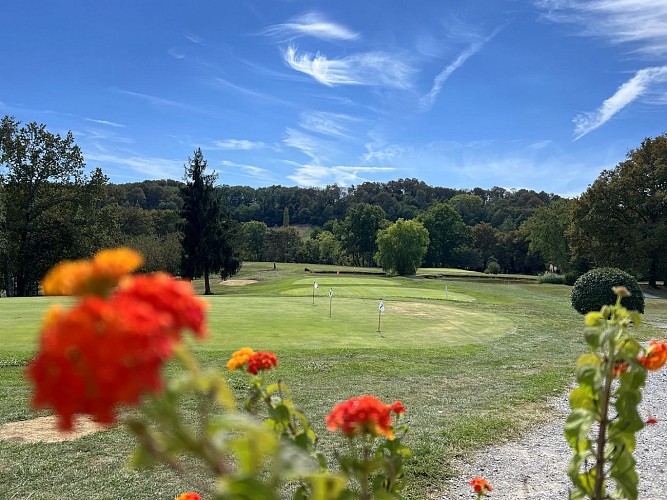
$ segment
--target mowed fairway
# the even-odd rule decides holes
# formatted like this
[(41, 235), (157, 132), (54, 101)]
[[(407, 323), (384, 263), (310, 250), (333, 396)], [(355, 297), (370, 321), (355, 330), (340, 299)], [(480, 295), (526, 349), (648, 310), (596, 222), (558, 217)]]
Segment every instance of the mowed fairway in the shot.
[(203, 349), (217, 349), (221, 346), (238, 346), (251, 345), (259, 349), (279, 350), (283, 348), (323, 349), (332, 348), (422, 348), (457, 345), (490, 341), (513, 331), (516, 323), (502, 316), (489, 317), (475, 308), (461, 308), (442, 302), (413, 302), (385, 300), (385, 311), (379, 319), (379, 300), (341, 298), (334, 296), (331, 301), (331, 318), (329, 314), (329, 296), (316, 297), (314, 306), (312, 297), (213, 297), (208, 299), (211, 307), (209, 311), (211, 340), (198, 346)]

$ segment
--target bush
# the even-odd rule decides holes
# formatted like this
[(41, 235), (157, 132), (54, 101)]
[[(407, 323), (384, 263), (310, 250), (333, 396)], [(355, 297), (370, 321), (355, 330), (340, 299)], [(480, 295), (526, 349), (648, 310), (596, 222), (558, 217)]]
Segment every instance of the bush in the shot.
[(592, 311), (598, 311), (605, 305), (615, 304), (616, 296), (611, 288), (617, 286), (623, 286), (629, 291), (631, 295), (622, 299), (622, 305), (629, 310), (644, 312), (644, 295), (636, 279), (631, 275), (617, 268), (598, 268), (587, 272), (577, 279), (572, 289), (571, 298), (572, 307), (582, 315)]
[(578, 278), (582, 275), (582, 273), (577, 271), (570, 271), (564, 274), (564, 284), (566, 285), (573, 286)]
[(565, 277), (556, 273), (545, 273), (539, 276), (538, 283), (558, 284), (565, 284)]
[(498, 262), (493, 260), (489, 260), (487, 267), (484, 271), (484, 273), (489, 274), (498, 274), (501, 272), (501, 268)]

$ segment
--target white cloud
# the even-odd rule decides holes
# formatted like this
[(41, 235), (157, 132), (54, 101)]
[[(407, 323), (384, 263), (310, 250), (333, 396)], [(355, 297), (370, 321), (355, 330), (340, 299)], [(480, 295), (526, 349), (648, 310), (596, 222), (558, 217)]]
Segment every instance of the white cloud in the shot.
[(282, 141), (285, 145), (297, 149), (317, 163), (321, 162), (325, 159), (319, 152), (326, 149), (324, 142), (310, 135), (295, 129), (287, 128), (286, 131), (286, 135)]
[(119, 89), (114, 89), (116, 92), (138, 98), (147, 102), (157, 107), (167, 107), (202, 113), (208, 114), (210, 112), (189, 105), (181, 102), (175, 101), (141, 93)]
[(155, 157), (150, 157), (136, 154), (122, 155), (106, 152), (99, 152), (85, 154), (86, 161), (92, 161), (106, 163), (128, 167), (137, 172), (143, 175), (148, 175), (154, 178), (169, 178), (178, 179), (182, 177), (184, 165), (182, 161), (173, 160)]
[(327, 166), (304, 164), (306, 165), (296, 164), (297, 167), (292, 175), (286, 176), (302, 187), (324, 186), (334, 184), (344, 187), (354, 184), (367, 181), (368, 179), (361, 177), (359, 173), (365, 173), (388, 172), (396, 169), (389, 167), (340, 166), (325, 167)]
[(244, 151), (256, 149), (261, 149), (265, 147), (265, 145), (263, 142), (253, 141), (242, 139), (226, 139), (228, 140), (214, 141), (214, 145), (216, 149), (227, 150), (244, 150)]
[(264, 34), (288, 37), (305, 36), (310, 36), (325, 40), (356, 40), (360, 38), (359, 34), (354, 32), (342, 25), (328, 21), (322, 14), (315, 12), (310, 12), (291, 20), (290, 22), (271, 26), (264, 31)]
[(422, 97), (420, 102), (422, 109), (430, 109), (435, 102), (446, 80), (472, 56), (481, 50), (483, 46), (495, 36), (501, 30), (498, 27), (491, 35), (486, 38), (475, 41), (467, 48), (452, 62), (447, 66), (435, 77), (434, 82), (430, 91)]
[(576, 139), (580, 138), (604, 124), (625, 107), (651, 90), (654, 85), (667, 82), (667, 64), (666, 66), (645, 68), (637, 72), (634, 77), (622, 84), (612, 96), (604, 101), (600, 107), (595, 111), (578, 115), (574, 118)]
[(369, 52), (357, 54), (340, 59), (329, 59), (325, 56), (318, 53), (314, 55), (306, 52), (300, 54), (295, 46), (291, 45), (283, 52), (283, 57), (287, 65), (294, 69), (310, 76), (319, 82), (327, 86), (342, 85), (355, 85), (378, 86), (393, 88), (406, 89), (412, 86), (412, 75), (414, 71), (412, 67), (398, 55), (381, 52)]
[(667, 2), (663, 0), (543, 0), (536, 3), (547, 11), (546, 18), (558, 22), (568, 22), (581, 24), (584, 35), (602, 38), (613, 44), (630, 44), (639, 52), (656, 56), (663, 56), (667, 54)]
[[(253, 178), (257, 180), (272, 181), (276, 180), (272, 176), (272, 172), (266, 169), (250, 165), (237, 163), (230, 161), (226, 160), (222, 160), (220, 163), (225, 167), (231, 167), (235, 169), (234, 174)], [(238, 171), (239, 168), (242, 172), (240, 174)]]
[(118, 128), (122, 128), (126, 127), (126, 125), (111, 121), (105, 120), (93, 119), (89, 118), (85, 118), (86, 121)]
[(181, 50), (177, 48), (172, 48), (167, 51), (168, 55), (180, 60), (185, 58), (185, 56)]
[(359, 120), (352, 116), (340, 113), (324, 112), (309, 111), (301, 114), (299, 125), (303, 128), (309, 131), (319, 133), (325, 135), (346, 138), (350, 138), (347, 132), (346, 126), (351, 123)]
[(194, 34), (190, 33), (189, 33), (185, 35), (185, 38), (191, 42), (197, 44), (202, 44), (203, 42), (202, 38)]

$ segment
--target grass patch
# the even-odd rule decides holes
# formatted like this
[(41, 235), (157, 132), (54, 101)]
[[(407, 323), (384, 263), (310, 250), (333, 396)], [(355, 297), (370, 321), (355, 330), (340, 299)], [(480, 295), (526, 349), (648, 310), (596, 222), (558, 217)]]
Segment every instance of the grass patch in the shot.
[[(405, 441), (415, 452), (406, 469), (410, 479), (409, 497), (419, 499), (442, 495), (447, 479), (457, 473), (454, 465), (482, 446), (512, 438), (549, 418), (549, 400), (564, 390), (572, 379), (576, 354), (583, 351), (583, 319), (569, 305), (569, 287), (503, 281), (488, 282), (465, 278), (438, 280), (317, 275), (323, 293), (312, 305), (312, 274), (304, 271), (304, 266), (266, 263), (246, 263), (239, 278), (258, 279), (258, 283), (245, 287), (214, 286), (216, 294), (211, 298), (209, 342), (192, 342), (203, 364), (222, 368), (231, 352), (245, 345), (277, 351), (280, 363), (274, 375), (291, 387), (297, 405), (309, 415), (321, 440), (321, 448), (330, 455), (344, 442), (324, 429), (324, 418), (336, 402), (369, 392), (388, 403), (401, 399), (408, 410), (406, 420), (412, 429)], [(34, 444), (0, 442), (0, 484), (8, 498), (56, 498), (66, 496), (97, 498), (172, 498), (178, 493), (195, 485), (160, 467), (144, 474), (123, 468), (134, 442), (121, 427), (66, 443)], [(0, 422), (24, 420), (37, 416), (29, 408), (30, 390), (22, 375), (25, 363), (32, 355), (43, 310), (62, 299), (35, 298), (31, 299), (0, 299), (3, 326), (0, 356)], [(647, 300), (644, 336), (657, 337), (663, 324), (667, 326), (667, 301)], [(432, 296), (443, 292), (445, 282), (450, 293), (472, 298), (474, 302), (448, 301)], [(239, 373), (228, 373), (229, 383), (243, 393), (246, 381)], [(386, 299), (381, 338), (377, 331), (378, 298)], [(336, 280), (332, 315), (329, 319), (328, 286), (324, 280)], [(304, 295), (291, 295), (297, 289)], [(172, 364), (167, 371), (179, 369)]]

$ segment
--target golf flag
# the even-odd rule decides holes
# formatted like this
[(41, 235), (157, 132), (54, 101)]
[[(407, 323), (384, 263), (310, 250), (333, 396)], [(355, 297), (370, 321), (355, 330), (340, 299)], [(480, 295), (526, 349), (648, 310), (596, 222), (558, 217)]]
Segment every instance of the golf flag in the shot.
[(318, 289), (318, 283), (316, 282), (314, 282), (314, 289)]
[(381, 300), (379, 305), (379, 309), (380, 313), (383, 313), (385, 311), (385, 307), (383, 301)]
[(330, 288), (329, 295), (330, 299), (331, 298), (333, 297), (333, 290), (334, 289)]

